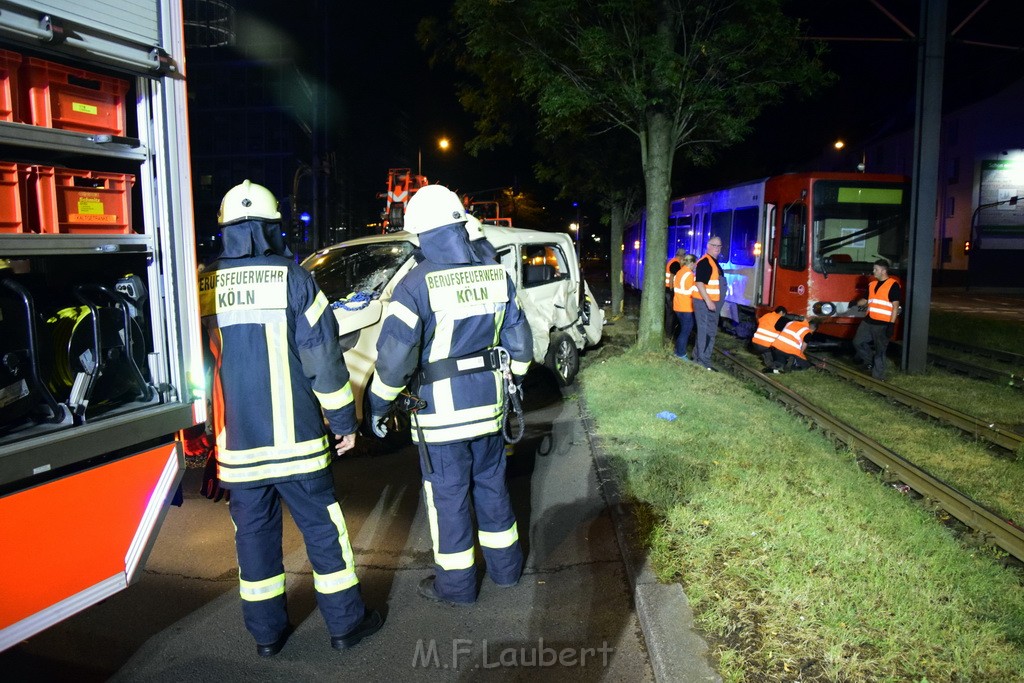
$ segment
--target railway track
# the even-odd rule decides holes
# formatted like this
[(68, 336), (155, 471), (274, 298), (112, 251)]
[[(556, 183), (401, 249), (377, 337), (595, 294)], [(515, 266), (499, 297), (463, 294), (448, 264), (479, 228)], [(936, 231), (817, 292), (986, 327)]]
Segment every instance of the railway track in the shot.
[(846, 365), (829, 360), (814, 354), (807, 354), (808, 358), (830, 373), (856, 383), (865, 388), (897, 401), (915, 410), (952, 425), (967, 433), (1015, 453), (1024, 451), (1024, 436), (983, 419), (971, 415), (885, 382), (873, 378)]
[(989, 358), (1005, 363), (1013, 363), (1014, 371), (1002, 370), (960, 359), (951, 358), (947, 356), (929, 351), (927, 357), (929, 363), (969, 376), (997, 382), (1024, 391), (1024, 355), (992, 349), (986, 349), (929, 336), (929, 344), (932, 346)]
[(824, 431), (845, 444), (852, 450), (928, 499), (933, 501), (984, 539), (997, 545), (1015, 558), (1024, 561), (1024, 531), (991, 510), (876, 441), (798, 394), (771, 377), (764, 374), (741, 359), (738, 354), (716, 348), (716, 354), (732, 372), (754, 382), (796, 412), (810, 419)]

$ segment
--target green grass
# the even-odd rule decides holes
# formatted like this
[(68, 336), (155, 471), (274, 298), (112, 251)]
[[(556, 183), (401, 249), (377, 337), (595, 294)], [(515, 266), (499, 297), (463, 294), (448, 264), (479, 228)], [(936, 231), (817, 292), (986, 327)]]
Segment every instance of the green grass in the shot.
[(960, 313), (934, 311), (930, 311), (929, 335), (982, 347), (1020, 353), (1021, 341), (1024, 336), (1024, 323), (1017, 321), (994, 319), (977, 316), (968, 316)]
[[(714, 375), (662, 355), (625, 354), (589, 364), (582, 376), (584, 394), (602, 441), (629, 494), (648, 516), (650, 555), (662, 580), (682, 582), (725, 680), (902, 681), (1019, 680), (1024, 667), (1024, 591), (1017, 575), (1000, 567), (990, 548), (967, 549), (929, 513), (859, 469), (852, 454), (837, 451), (831, 442), (800, 419), (723, 373)], [(680, 417), (671, 423), (654, 416), (667, 409)]]

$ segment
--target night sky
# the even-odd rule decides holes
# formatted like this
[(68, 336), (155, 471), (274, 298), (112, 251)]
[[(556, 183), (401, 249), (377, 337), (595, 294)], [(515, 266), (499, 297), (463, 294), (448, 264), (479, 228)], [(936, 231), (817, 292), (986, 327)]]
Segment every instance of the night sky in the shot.
[[(463, 147), (473, 134), (472, 122), (456, 100), (456, 84), (461, 78), (446, 66), (432, 66), (414, 38), (417, 24), (425, 16), (446, 16), (452, 1), (332, 2), (281, 3), (277, 0), (235, 0), (239, 17), (252, 13), (295, 37), (299, 58), (315, 62), (316, 45), (328, 56), (322, 65), (335, 98), (333, 132), (338, 154), (351, 170), (353, 194), (370, 198), (383, 189), (387, 169), (396, 165), (416, 169), (418, 150), (422, 155), (422, 170), (430, 179), (471, 195), (497, 186), (515, 185), (549, 196), (554, 192), (532, 181), (531, 141), (472, 158)], [(919, 31), (918, 0), (792, 0), (790, 13), (807, 19), (809, 36), (869, 39), (860, 41), (831, 40), (825, 62), (839, 77), (836, 83), (806, 100), (791, 94), (784, 103), (766, 110), (747, 141), (723, 152), (712, 168), (677, 168), (674, 192), (693, 191), (783, 171), (824, 153), (839, 136), (853, 144), (887, 128), (912, 126), (918, 49), (898, 22), (915, 34)], [(963, 103), (991, 92), (1024, 76), (1021, 51), (962, 44), (966, 41), (1011, 46), (1023, 44), (1024, 2), (1015, 0), (950, 0), (946, 32), (952, 32), (976, 9), (976, 15), (958, 30), (946, 53), (945, 101)], [(436, 140), (444, 134), (454, 145), (446, 154), (436, 150)], [(317, 12), (327, 12), (326, 22)]]

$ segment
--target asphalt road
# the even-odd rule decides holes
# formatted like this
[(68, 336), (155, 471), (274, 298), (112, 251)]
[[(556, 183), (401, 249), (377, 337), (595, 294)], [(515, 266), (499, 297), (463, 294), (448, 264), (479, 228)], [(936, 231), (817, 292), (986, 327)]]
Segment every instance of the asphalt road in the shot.
[(0, 655), (5, 680), (91, 681), (272, 680), (456, 681), (471, 680), (652, 680), (652, 673), (607, 504), (602, 496), (573, 388), (560, 391), (549, 373), (536, 368), (527, 379), (527, 432), (510, 461), (509, 481), (527, 561), (524, 579), (513, 589), (500, 589), (484, 579), (477, 604), (470, 607), (436, 605), (416, 595), (418, 581), (432, 572), (431, 544), (420, 489), (416, 450), (411, 446), (389, 454), (372, 454), (366, 443), (334, 465), (336, 487), (353, 543), (364, 598), (387, 615), (387, 623), (377, 635), (344, 654), (330, 649), (327, 631), (315, 605), (311, 571), (298, 530), (286, 519), (284, 545), (290, 617), (298, 628), (279, 656), (260, 660), (242, 623), (231, 525), (227, 505), (198, 497), (200, 470), (186, 471), (184, 506), (170, 509), (139, 583)]

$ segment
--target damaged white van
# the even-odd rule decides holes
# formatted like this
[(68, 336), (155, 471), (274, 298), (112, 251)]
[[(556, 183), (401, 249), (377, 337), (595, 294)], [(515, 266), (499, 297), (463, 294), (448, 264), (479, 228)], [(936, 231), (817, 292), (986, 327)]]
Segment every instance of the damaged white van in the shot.
[[(500, 262), (515, 283), (520, 303), (532, 329), (534, 361), (550, 368), (563, 386), (572, 384), (579, 369), (579, 353), (600, 342), (605, 318), (582, 276), (572, 240), (567, 234), (520, 229), (484, 224), (482, 228), (485, 236), (496, 249)], [(301, 265), (311, 272), (330, 302), (339, 324), (342, 343), (358, 410), (363, 414), (365, 390), (372, 378), (378, 336), (386, 307), (397, 284), (415, 264), (413, 254), (419, 239), (410, 233), (400, 232), (355, 239), (322, 250), (306, 258)]]

